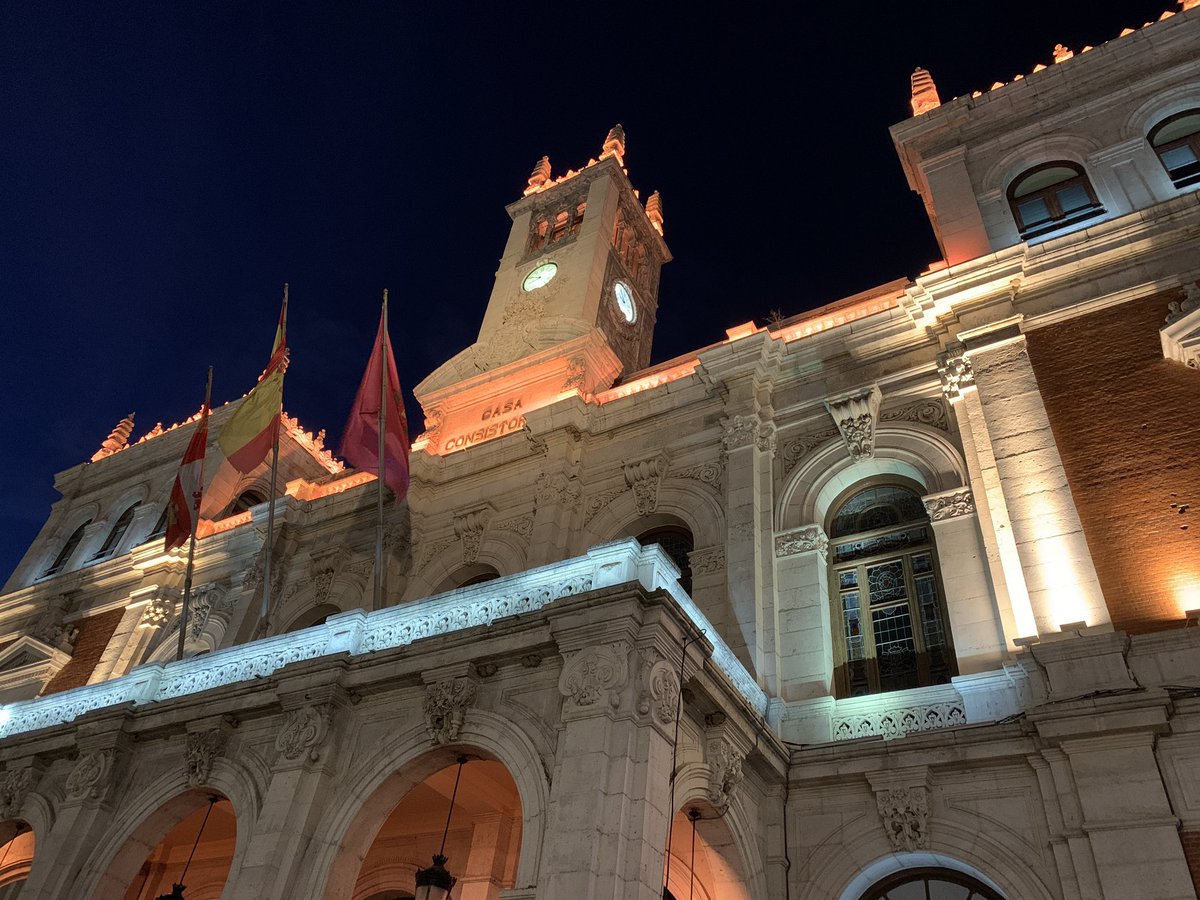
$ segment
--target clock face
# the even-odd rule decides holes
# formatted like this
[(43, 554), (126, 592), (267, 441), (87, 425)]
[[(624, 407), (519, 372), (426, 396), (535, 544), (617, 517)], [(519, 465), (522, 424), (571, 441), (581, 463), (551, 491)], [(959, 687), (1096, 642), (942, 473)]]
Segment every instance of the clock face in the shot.
[(534, 291), (548, 284), (557, 274), (558, 267), (556, 263), (547, 262), (538, 266), (529, 272), (522, 283), (522, 289), (526, 292)]
[(630, 287), (623, 281), (616, 281), (613, 288), (614, 296), (618, 310), (626, 323), (631, 324), (635, 322), (637, 315), (637, 309)]

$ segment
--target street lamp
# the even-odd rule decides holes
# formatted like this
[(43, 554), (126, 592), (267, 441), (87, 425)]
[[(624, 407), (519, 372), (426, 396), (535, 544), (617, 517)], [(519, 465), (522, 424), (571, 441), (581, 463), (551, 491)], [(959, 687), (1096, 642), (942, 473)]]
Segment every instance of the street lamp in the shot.
[(214, 796), (210, 798), (210, 803), (195, 839), (190, 853), (178, 883), (174, 883), (169, 894), (160, 895), (156, 900), (185, 900), (184, 893), (186, 886), (184, 880), (201, 838), (208, 819), (218, 798)]
[(461, 777), (462, 769), (467, 760), (466, 756), (457, 757), (458, 769), (447, 815), (447, 819), (439, 852), (433, 856), (433, 865), (418, 871), (415, 877), (416, 891), (414, 900), (448, 900), (451, 891), (457, 880), (445, 867), (447, 859), (444, 855), (445, 846), (454, 805)]

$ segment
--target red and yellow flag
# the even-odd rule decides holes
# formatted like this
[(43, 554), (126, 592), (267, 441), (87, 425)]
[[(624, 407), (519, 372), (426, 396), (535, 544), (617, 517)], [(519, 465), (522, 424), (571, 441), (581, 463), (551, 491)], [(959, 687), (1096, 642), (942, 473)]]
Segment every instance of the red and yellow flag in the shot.
[(187, 447), (171, 493), (168, 505), (165, 551), (169, 551), (185, 544), (197, 527), (203, 491), (204, 461), (208, 432), (209, 405), (206, 398), (199, 421)]
[(286, 323), (287, 309), (287, 286), (270, 360), (258, 383), (234, 413), (221, 431), (218, 442), (227, 460), (240, 472), (248, 475), (263, 461), (273, 445), (280, 422), (282, 407), (283, 379), (287, 364)]

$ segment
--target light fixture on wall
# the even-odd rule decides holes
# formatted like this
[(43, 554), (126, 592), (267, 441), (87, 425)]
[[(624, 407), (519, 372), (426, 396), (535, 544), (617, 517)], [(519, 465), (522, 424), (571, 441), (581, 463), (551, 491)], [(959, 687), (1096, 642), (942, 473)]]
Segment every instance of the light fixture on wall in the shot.
[(433, 856), (433, 865), (417, 872), (415, 876), (416, 891), (414, 900), (447, 900), (457, 880), (445, 867), (447, 859), (444, 855), (445, 846), (463, 766), (467, 761), (467, 756), (459, 756), (457, 760), (458, 768), (448, 810), (446, 823), (439, 852)]
[(177, 883), (172, 884), (172, 891), (168, 894), (161, 895), (155, 900), (185, 900), (184, 893), (186, 886), (185, 881), (186, 875), (199, 843), (212, 810), (219, 797), (210, 797), (209, 805), (195, 839), (187, 861)]

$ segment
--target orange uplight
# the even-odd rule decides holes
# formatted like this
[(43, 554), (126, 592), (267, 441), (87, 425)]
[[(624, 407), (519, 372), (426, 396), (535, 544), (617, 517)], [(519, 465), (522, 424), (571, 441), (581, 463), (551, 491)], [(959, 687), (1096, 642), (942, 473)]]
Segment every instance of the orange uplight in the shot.
[(898, 307), (898, 294), (868, 299), (857, 304), (838, 309), (791, 324), (774, 332), (774, 336), (788, 342), (803, 338)]
[(197, 526), (197, 538), (202, 539), (214, 535), (230, 531), (243, 525), (250, 524), (253, 518), (251, 510), (247, 510), (220, 520), (200, 519)]
[(698, 358), (692, 358), (673, 366), (655, 371), (643, 377), (632, 380), (596, 394), (593, 399), (597, 403), (601, 405), (675, 381), (694, 373), (699, 364)]
[(360, 485), (375, 481), (377, 476), (371, 472), (358, 471), (341, 478), (322, 484), (317, 484), (302, 478), (293, 480), (287, 484), (285, 493), (302, 501), (311, 501), (341, 493)]

